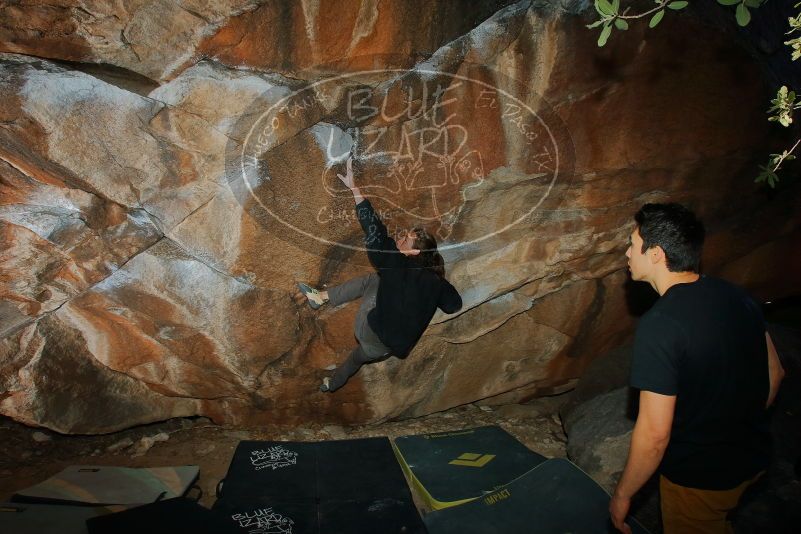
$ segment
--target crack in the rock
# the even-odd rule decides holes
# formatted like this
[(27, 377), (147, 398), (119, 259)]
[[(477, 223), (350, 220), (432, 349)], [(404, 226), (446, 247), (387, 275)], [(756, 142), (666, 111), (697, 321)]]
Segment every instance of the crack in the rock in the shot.
[[(209, 119), (200, 114), (168, 103), (148, 95), (142, 97), (148, 100), (162, 104), (163, 106), (171, 111), (188, 114), (197, 118), (206, 124), (213, 130), (219, 133), (228, 139), (235, 142), (240, 141), (237, 139), (231, 138), (228, 133), (218, 129)], [(157, 116), (163, 109), (162, 107), (151, 119), (151, 120)]]
[(567, 105), (582, 101), (598, 92), (620, 83), (619, 81), (607, 81), (579, 95), (567, 95), (563, 98), (550, 103), (553, 110), (555, 111), (564, 105)]
[(110, 271), (108, 275), (86, 287), (86, 288), (67, 298), (56, 307), (36, 317), (34, 322), (36, 322), (56, 312), (73, 300), (82, 296), (93, 289), (98, 285), (104, 282), (122, 269), (135, 258), (141, 254), (148, 251), (162, 241), (166, 237), (162, 234), (156, 241), (130, 256), (114, 270)]
[(153, 225), (159, 232), (162, 236), (166, 233), (164, 229), (164, 222), (156, 215), (150, 211), (145, 205), (140, 202), (138, 206), (134, 207), (134, 209), (140, 209), (147, 214), (150, 218), (155, 220), (157, 222), (151, 222)]
[(177, 7), (181, 10), (203, 21), (208, 25), (215, 24), (212, 20), (203, 15), (198, 12), (187, 7), (180, 2), (178, 2)]
[[(531, 305), (524, 309), (515, 312), (505, 318), (497, 325), (466, 341), (455, 341), (447, 339), (444, 334), (433, 334), (434, 337), (438, 337), (450, 345), (461, 345), (474, 342), (479, 339), (495, 331), (500, 328), (512, 319), (517, 316), (527, 312), (535, 305), (534, 301), (539, 299), (531, 299)], [(491, 303), (491, 302), (508, 294), (512, 294), (516, 291), (513, 290), (500, 295), (484, 302), (470, 309), (476, 309), (485, 304)]]
[[(576, 278), (573, 282), (598, 279), (594, 277), (585, 277), (575, 272), (563, 270), (560, 272), (554, 272), (528, 278), (526, 278), (502, 293), (497, 294), (472, 306), (448, 321), (454, 320), (462, 316), (469, 311), (476, 309), (485, 304), (490, 303), (495, 300), (516, 292), (523, 287), (531, 283), (545, 279), (552, 276), (560, 276), (566, 274)], [(470, 343), (498, 329), (511, 319), (516, 316), (526, 312), (536, 305), (536, 301), (568, 287), (573, 284), (567, 284), (554, 289), (543, 294), (536, 298), (530, 297), (532, 301), (532, 306), (524, 310), (512, 314), (497, 326), (475, 337)], [(561, 260), (548, 266), (558, 266), (579, 260), (593, 258), (598, 256), (614, 254), (616, 257), (620, 253), (614, 250), (603, 252), (597, 252), (582, 256)], [(432, 334), (433, 336), (438, 337), (447, 343), (454, 345), (465, 344), (461, 342), (450, 341), (445, 338), (443, 334)], [(602, 277), (610, 276), (615, 273), (624, 269), (623, 267), (613, 270)], [(571, 338), (575, 337), (568, 334), (548, 325), (543, 325), (551, 328)], [(438, 324), (444, 324), (444, 322)]]
[(133, 53), (139, 63), (143, 63), (141, 57), (135, 49), (133, 43), (130, 42), (125, 34), (128, 25), (120, 30), (120, 42), (132, 53)]
[(248, 281), (247, 282), (232, 274), (224, 271), (217, 267), (211, 264), (206, 260), (196, 255), (191, 251), (183, 246), (180, 241), (167, 235), (163, 236), (172, 242), (186, 255), (222, 276), (235, 280), (240, 283), (247, 285), (254, 288), (259, 287), (252, 284)]
[[(194, 209), (180, 220), (174, 224), (168, 229), (163, 233), (168, 234), (172, 232), (179, 226), (184, 223), (187, 219), (206, 206), (211, 202), (216, 199), (222, 190), (222, 185), (217, 191), (212, 194), (209, 198), (201, 203), (198, 207)], [(172, 240), (175, 241), (175, 239)]]
[(500, 392), (485, 396), (471, 401), (473, 403), (477, 403), (486, 400), (495, 398), (499, 396), (520, 391), (524, 391), (528, 389), (540, 387), (536, 383), (538, 379), (535, 378), (531, 381), (525, 384), (519, 386), (504, 390)]
[[(100, 18), (97, 15), (91, 12), (84, 7), (82, 6), (73, 6), (71, 9), (78, 12), (83, 13), (90, 17), (91, 19), (95, 19)], [(86, 21), (82, 21), (80, 22), (84, 22)]]

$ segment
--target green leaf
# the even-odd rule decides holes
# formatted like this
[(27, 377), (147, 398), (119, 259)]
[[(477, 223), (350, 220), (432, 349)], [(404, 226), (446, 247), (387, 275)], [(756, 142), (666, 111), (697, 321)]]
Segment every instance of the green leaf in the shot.
[(741, 0), (718, 0), (718, 3), (725, 6), (729, 6), (741, 3)]
[(598, 47), (603, 47), (606, 43), (611, 33), (612, 29), (612, 25), (606, 25), (602, 30), (597, 43)]
[(778, 177), (772, 170), (765, 166), (760, 166), (761, 172), (754, 181), (756, 183), (766, 182), (769, 187), (774, 188), (779, 179)]
[(751, 18), (748, 8), (742, 3), (737, 6), (736, 13), (736, 19), (738, 24), (742, 27), (746, 26), (750, 22)]
[(627, 30), (629, 26), (627, 22), (623, 19), (617, 18), (614, 23), (616, 27), (620, 30)]
[(664, 10), (660, 10), (655, 14), (653, 16), (650, 20), (649, 23), (649, 28), (653, 28), (657, 26), (664, 16)]
[(617, 14), (619, 10), (620, 4), (620, 0), (613, 0), (612, 2), (612, 6), (613, 14)]
[(602, 14), (607, 15), (611, 15), (615, 13), (612, 4), (607, 0), (595, 0), (595, 5), (597, 10)]
[(680, 10), (686, 7), (689, 3), (688, 1), (675, 1), (667, 5), (668, 8), (674, 10)]
[(762, 2), (761, 0), (744, 0), (745, 5), (752, 8), (759, 8)]
[(604, 21), (603, 20), (599, 20), (585, 27), (592, 29), (604, 23)]

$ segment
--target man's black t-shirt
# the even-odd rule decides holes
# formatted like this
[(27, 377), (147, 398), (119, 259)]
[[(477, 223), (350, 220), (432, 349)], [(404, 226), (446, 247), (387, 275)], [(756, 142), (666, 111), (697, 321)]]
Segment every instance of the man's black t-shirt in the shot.
[(643, 317), (637, 327), (631, 373), (631, 387), (677, 398), (670, 440), (661, 465), (661, 473), (674, 483), (688, 487), (715, 490), (730, 489), (753, 477), (767, 466), (770, 442), (765, 405), (769, 391), (768, 364), (764, 320), (758, 307), (744, 291), (723, 280), (702, 276), (697, 282), (673, 285)]

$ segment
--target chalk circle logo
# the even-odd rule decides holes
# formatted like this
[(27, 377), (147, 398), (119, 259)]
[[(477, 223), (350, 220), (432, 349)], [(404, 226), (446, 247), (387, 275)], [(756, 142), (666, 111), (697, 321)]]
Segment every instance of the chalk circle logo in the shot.
[(565, 126), (546, 101), (521, 84), (486, 67), (462, 62), (453, 73), (420, 64), (412, 69), (377, 69), (335, 74), (292, 88), (283, 87), (257, 100), (234, 129), (226, 156), (228, 181), (241, 205), (261, 224), (290, 243), (331, 259), (365, 262), (362, 252), (372, 245), (359, 228), (351, 192), (339, 179), (349, 157), (353, 157), (356, 185), (372, 205), (393, 238), (413, 227), (422, 227), (435, 236), (446, 259), (486, 253), (526, 234), (557, 208), (572, 174), (573, 146)]

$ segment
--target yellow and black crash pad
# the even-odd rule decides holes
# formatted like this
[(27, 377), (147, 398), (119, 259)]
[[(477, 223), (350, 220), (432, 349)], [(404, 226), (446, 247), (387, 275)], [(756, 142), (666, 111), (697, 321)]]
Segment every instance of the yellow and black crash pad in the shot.
[(486, 426), (465, 430), (399, 437), (395, 439), (395, 452), (402, 467), (411, 481), (415, 490), (431, 509), (438, 510), (466, 503), (515, 479), (546, 460), (543, 456), (532, 451), (498, 426)]
[[(580, 469), (566, 459), (549, 459), (508, 484), (469, 503), (427, 514), (424, 519), (430, 534), (560, 534), (568, 532), (575, 534), (611, 534), (616, 532), (609, 518), (608, 508), (610, 497), (599, 485)], [(646, 530), (633, 518), (626, 519), (634, 534), (647, 534)]]

